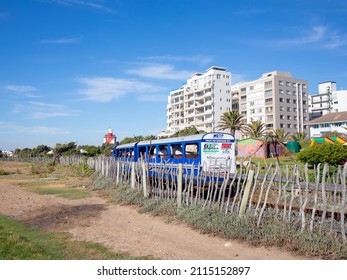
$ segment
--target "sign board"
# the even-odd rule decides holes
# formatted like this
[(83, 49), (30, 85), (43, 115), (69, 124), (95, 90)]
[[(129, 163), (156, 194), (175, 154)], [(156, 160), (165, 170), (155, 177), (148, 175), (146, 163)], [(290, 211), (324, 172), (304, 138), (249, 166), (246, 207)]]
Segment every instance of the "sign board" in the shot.
[(235, 139), (231, 134), (221, 133), (215, 132), (217, 133), (209, 133), (204, 135), (202, 139), (201, 146), (201, 162), (204, 171), (213, 171), (213, 170), (222, 172), (228, 168), (231, 173), (235, 173), (236, 169), (235, 144)]

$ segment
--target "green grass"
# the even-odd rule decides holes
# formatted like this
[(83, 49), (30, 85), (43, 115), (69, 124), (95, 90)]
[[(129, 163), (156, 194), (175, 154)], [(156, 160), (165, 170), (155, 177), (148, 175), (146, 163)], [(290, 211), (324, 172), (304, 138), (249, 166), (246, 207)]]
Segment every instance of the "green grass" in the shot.
[(41, 195), (55, 195), (63, 198), (70, 199), (78, 199), (91, 197), (91, 193), (90, 193), (83, 189), (75, 187), (54, 187), (54, 183), (45, 181), (33, 181), (35, 182), (30, 182), (20, 183), (21, 186), (26, 188), (26, 189)]
[(4, 216), (0, 215), (0, 259), (5, 260), (100, 260), (104, 259), (111, 260), (124, 260), (149, 259), (146, 257), (133, 257), (126, 254), (112, 252), (108, 251), (105, 247), (99, 244), (95, 244), (90, 242), (72, 241), (67, 233), (49, 233), (43, 232), (36, 228), (32, 229), (17, 222), (9, 219)]

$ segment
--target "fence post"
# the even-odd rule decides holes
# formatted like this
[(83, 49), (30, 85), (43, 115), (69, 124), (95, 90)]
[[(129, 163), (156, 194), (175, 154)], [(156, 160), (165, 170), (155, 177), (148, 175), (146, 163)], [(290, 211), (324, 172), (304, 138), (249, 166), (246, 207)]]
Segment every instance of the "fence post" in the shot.
[(177, 207), (180, 208), (182, 207), (182, 178), (183, 166), (180, 162), (180, 164), (178, 164), (178, 168), (177, 185)]
[(143, 187), (144, 197), (146, 197), (147, 199), (148, 195), (147, 188), (147, 183), (146, 168), (145, 162), (143, 160), (142, 165), (142, 175), (143, 179), (142, 177)]
[(135, 189), (135, 162), (132, 162), (131, 167), (131, 188), (134, 189)]
[(120, 180), (120, 163), (121, 162), (117, 161), (117, 169), (116, 182), (117, 186), (118, 185)]
[[(247, 178), (247, 180), (243, 195), (239, 212), (239, 216), (240, 218), (243, 217), (246, 211), (247, 204), (249, 197), (250, 191), (253, 181), (254, 174), (254, 170), (252, 166), (250, 166), (249, 172)], [(240, 178), (241, 180), (241, 177)]]

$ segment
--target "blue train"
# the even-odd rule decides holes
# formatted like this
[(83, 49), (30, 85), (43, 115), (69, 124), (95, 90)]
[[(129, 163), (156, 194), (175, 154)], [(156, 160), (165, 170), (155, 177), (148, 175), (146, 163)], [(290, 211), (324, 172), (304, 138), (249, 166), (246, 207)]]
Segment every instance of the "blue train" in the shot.
[(158, 163), (162, 162), (176, 164), (190, 164), (194, 163), (194, 166), (200, 166), (204, 171), (223, 170), (228, 167), (230, 173), (235, 173), (236, 168), (235, 151), (235, 139), (231, 134), (218, 132), (179, 137), (162, 139), (143, 141), (120, 145), (114, 148), (113, 154), (116, 160), (123, 160), (134, 161), (136, 162), (141, 159), (145, 160), (150, 164)]

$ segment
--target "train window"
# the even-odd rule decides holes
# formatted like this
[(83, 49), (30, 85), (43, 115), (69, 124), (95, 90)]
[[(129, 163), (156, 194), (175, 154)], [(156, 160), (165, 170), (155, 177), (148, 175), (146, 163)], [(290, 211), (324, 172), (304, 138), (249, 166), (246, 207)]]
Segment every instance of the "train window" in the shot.
[(158, 156), (161, 158), (167, 158), (168, 156), (168, 145), (159, 145), (158, 147), (159, 149)]
[(185, 157), (188, 158), (198, 158), (199, 149), (198, 148), (198, 143), (190, 143), (185, 145)]
[(150, 147), (149, 145), (149, 156), (150, 158), (154, 158), (156, 155), (156, 147), (151, 145)]
[(139, 147), (139, 157), (143, 159), (147, 158), (146, 157), (146, 148), (144, 145), (143, 147)]
[(134, 158), (134, 149), (132, 148), (131, 147), (130, 152), (129, 154), (130, 158)]
[(171, 148), (170, 152), (172, 157), (175, 158), (182, 158), (182, 144), (172, 144), (170, 148)]
[(121, 157), (127, 157), (128, 151), (127, 153), (127, 149), (122, 149), (121, 152)]

